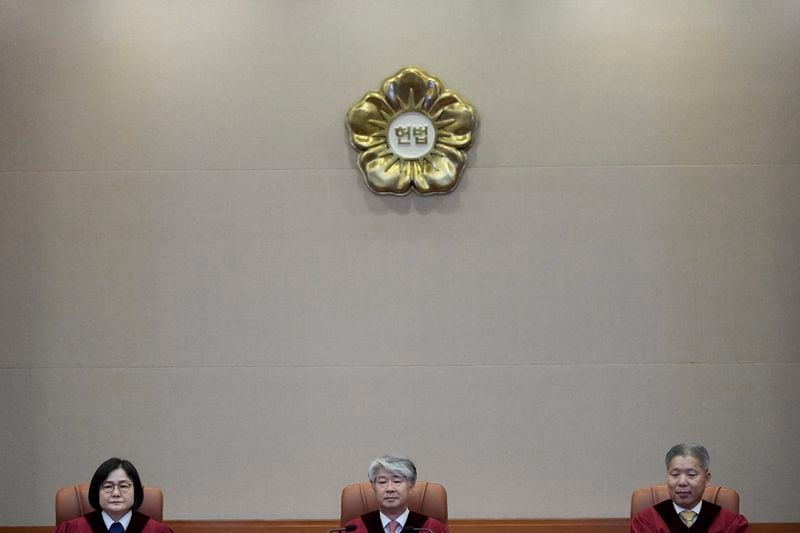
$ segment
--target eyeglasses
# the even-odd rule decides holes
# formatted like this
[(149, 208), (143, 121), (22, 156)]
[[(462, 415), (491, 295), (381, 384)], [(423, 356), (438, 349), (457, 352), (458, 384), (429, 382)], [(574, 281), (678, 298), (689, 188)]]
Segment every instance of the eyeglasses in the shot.
[(132, 482), (125, 481), (117, 483), (109, 482), (105, 482), (101, 485), (100, 489), (106, 493), (110, 494), (114, 492), (115, 486), (121, 494), (125, 494), (129, 492), (133, 486)]

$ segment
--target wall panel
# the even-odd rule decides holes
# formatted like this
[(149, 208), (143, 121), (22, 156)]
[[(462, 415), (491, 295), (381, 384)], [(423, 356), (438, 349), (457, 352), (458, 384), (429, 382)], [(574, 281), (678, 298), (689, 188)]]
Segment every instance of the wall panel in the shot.
[[(454, 519), (625, 517), (631, 489), (663, 479), (662, 455), (675, 441), (698, 440), (710, 447), (715, 481), (740, 490), (743, 512), (755, 522), (798, 522), (798, 490), (789, 465), (800, 446), (797, 381), (800, 376), (800, 98), (800, 6), (795, 2), (464, 2), (236, 1), (223, 3), (90, 1), (78, 3), (0, 0), (0, 403), (0, 524), (30, 527), (50, 523), (56, 488), (84, 480), (108, 455), (126, 455), (138, 465), (146, 483), (165, 488), (168, 518), (179, 520), (320, 519), (336, 515), (340, 486), (364, 478), (367, 462), (384, 451), (401, 450), (418, 461), (421, 477), (446, 484)], [(371, 195), (361, 182), (343, 124), (347, 107), (409, 63), (426, 68), (476, 106), (482, 121), (464, 181), (450, 196), (389, 198)]]

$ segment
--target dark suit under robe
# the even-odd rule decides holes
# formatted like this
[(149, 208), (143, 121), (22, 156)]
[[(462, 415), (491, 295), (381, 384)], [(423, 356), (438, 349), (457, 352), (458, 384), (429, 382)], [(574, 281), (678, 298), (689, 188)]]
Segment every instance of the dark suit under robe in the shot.
[[(108, 530), (104, 522), (100, 511), (94, 511), (81, 517), (60, 523), (56, 528), (54, 533), (108, 533)], [(131, 520), (125, 533), (173, 533), (171, 529), (165, 525), (137, 511), (133, 511)]]
[(750, 529), (747, 519), (743, 516), (727, 510), (707, 501), (703, 501), (700, 512), (691, 528), (687, 528), (675, 511), (672, 501), (668, 499), (635, 515), (630, 524), (630, 533), (749, 533)]
[[(435, 533), (450, 533), (448, 527), (435, 519), (412, 511), (411, 510), (401, 533), (413, 533), (410, 528), (424, 528), (432, 530)], [(380, 517), (379, 511), (374, 511), (363, 515), (361, 517), (350, 522), (358, 527), (353, 533), (385, 533)], [(429, 532), (419, 532), (423, 533)]]

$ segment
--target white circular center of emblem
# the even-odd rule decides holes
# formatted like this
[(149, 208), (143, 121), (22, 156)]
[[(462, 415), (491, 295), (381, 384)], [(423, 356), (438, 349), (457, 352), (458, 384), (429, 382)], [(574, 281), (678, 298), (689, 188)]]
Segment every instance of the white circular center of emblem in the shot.
[(410, 111), (398, 115), (390, 124), (387, 133), (388, 144), (394, 154), (404, 159), (418, 159), (429, 153), (435, 145), (436, 135), (433, 123), (427, 116), (420, 112)]

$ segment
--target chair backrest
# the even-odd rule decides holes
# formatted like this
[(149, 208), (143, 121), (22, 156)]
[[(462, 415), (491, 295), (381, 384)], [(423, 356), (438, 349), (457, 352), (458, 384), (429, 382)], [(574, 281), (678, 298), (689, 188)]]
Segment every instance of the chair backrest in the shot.
[[(56, 525), (67, 520), (79, 517), (89, 512), (93, 511), (88, 498), (89, 483), (81, 483), (81, 484), (65, 487), (58, 490), (55, 500), (55, 515)], [(158, 521), (163, 521), (163, 494), (160, 488), (145, 486), (143, 502), (138, 511)]]
[[(409, 495), (408, 505), (409, 509), (436, 519), (447, 525), (448, 514), (447, 509), (447, 494), (443, 485), (436, 483), (418, 480)], [(341, 508), (340, 523), (344, 525), (365, 513), (379, 509), (379, 505), (373, 491), (372, 485), (368, 481), (348, 485), (343, 488), (341, 494)]]
[[(634, 491), (631, 498), (631, 517), (640, 512), (661, 502), (670, 498), (667, 485), (665, 484), (639, 488)], [(739, 495), (734, 489), (718, 486), (708, 485), (705, 489), (702, 499), (720, 506), (728, 510), (739, 513)]]

